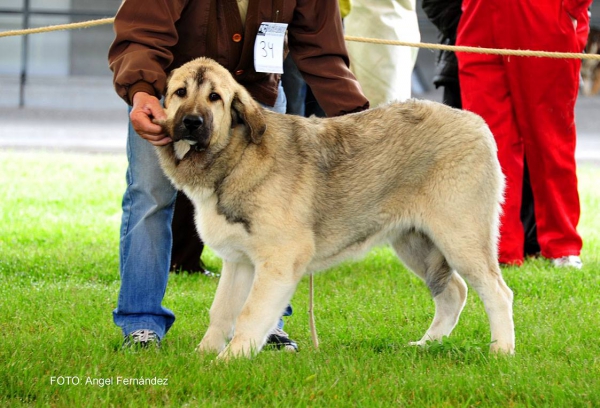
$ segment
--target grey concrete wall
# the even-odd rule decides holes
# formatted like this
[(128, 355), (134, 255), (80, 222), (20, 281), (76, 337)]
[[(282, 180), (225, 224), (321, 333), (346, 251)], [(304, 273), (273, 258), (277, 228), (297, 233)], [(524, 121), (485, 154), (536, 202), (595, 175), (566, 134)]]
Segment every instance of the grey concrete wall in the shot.
[[(110, 76), (110, 71), (107, 64), (107, 50), (114, 37), (113, 29), (111, 25), (104, 25), (83, 30), (79, 30), (71, 32), (70, 41), (70, 75), (81, 76)], [(71, 0), (72, 4), (71, 9), (79, 11), (98, 12), (106, 13), (104, 17), (113, 17), (121, 3), (121, 0)], [(73, 17), (71, 21), (82, 21), (80, 17)]]

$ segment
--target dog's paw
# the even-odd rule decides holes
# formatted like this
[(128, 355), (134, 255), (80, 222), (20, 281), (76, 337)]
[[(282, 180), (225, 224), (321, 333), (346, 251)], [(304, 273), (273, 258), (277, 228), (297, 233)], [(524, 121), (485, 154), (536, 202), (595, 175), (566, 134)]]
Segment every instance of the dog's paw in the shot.
[(490, 352), (494, 354), (503, 355), (514, 355), (515, 353), (515, 344), (513, 343), (503, 343), (496, 341), (490, 345)]
[(432, 335), (432, 334), (428, 332), (418, 341), (414, 341), (409, 343), (410, 346), (418, 346), (422, 347), (427, 345), (429, 343), (427, 342), (437, 341), (441, 341), (444, 336), (442, 335)]
[(207, 333), (202, 340), (198, 345), (195, 350), (196, 352), (203, 353), (220, 353), (226, 347), (226, 343), (225, 339), (221, 336), (212, 336)]
[(207, 354), (212, 353), (217, 353), (220, 351), (215, 348), (209, 346), (204, 343), (205, 342), (200, 342), (196, 347), (194, 352)]
[(244, 355), (243, 350), (240, 352), (234, 352), (228, 345), (223, 351), (218, 354), (217, 359), (218, 360), (223, 362), (227, 362), (237, 358), (245, 358), (243, 357), (249, 358), (252, 356), (248, 355)]
[(217, 361), (223, 362), (227, 362), (230, 361), (235, 358), (228, 350), (227, 348), (222, 351), (222, 352), (218, 354), (217, 359)]
[(237, 339), (234, 337), (224, 350), (220, 352), (217, 358), (221, 360), (226, 361), (236, 358), (251, 358), (256, 355), (260, 351), (255, 347), (253, 347), (251, 343)]

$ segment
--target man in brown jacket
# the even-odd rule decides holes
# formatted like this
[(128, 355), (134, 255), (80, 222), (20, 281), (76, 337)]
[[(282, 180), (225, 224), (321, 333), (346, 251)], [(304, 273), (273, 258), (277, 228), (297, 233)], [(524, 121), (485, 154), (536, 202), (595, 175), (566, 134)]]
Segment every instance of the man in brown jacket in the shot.
[[(287, 24), (287, 46), (299, 69), (326, 113), (332, 116), (368, 109), (369, 104), (350, 70), (337, 0), (124, 0), (117, 14), (114, 25), (116, 37), (109, 51), (109, 65), (114, 74), (115, 89), (130, 107), (130, 122), (127, 149), (128, 162), (127, 187), (124, 196), (120, 248), (120, 265), (121, 285), (117, 307), (113, 313), (114, 322), (124, 331), (124, 347), (158, 345), (175, 320), (173, 312), (162, 306), (169, 273), (172, 239), (171, 222), (176, 192), (160, 169), (153, 147), (172, 142), (152, 120), (165, 118), (161, 102), (168, 73), (194, 58), (204, 56), (213, 58), (227, 68), (250, 92), (256, 100), (268, 108), (284, 113), (286, 104), (279, 75), (256, 72), (253, 63), (255, 37), (260, 25), (267, 22)], [(296, 346), (279, 326), (269, 340), (281, 348), (296, 350)]]

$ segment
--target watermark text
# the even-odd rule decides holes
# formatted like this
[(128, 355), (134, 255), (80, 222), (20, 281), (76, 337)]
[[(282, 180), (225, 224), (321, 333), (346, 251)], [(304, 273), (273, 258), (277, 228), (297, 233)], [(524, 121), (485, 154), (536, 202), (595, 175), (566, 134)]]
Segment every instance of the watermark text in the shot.
[(97, 387), (114, 386), (168, 386), (169, 380), (168, 378), (160, 377), (125, 377), (123, 376), (109, 377), (75, 376), (50, 376), (50, 384), (60, 386), (93, 386)]

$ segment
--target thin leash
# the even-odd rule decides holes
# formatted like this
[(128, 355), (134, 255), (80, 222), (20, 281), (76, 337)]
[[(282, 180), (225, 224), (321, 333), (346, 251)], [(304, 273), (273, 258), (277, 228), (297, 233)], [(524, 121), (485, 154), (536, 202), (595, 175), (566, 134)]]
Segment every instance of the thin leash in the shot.
[(314, 277), (311, 272), (309, 279), (309, 307), (308, 311), (309, 315), (309, 324), (313, 345), (315, 349), (319, 349), (319, 342), (315, 323), (314, 312), (314, 283), (313, 281)]

